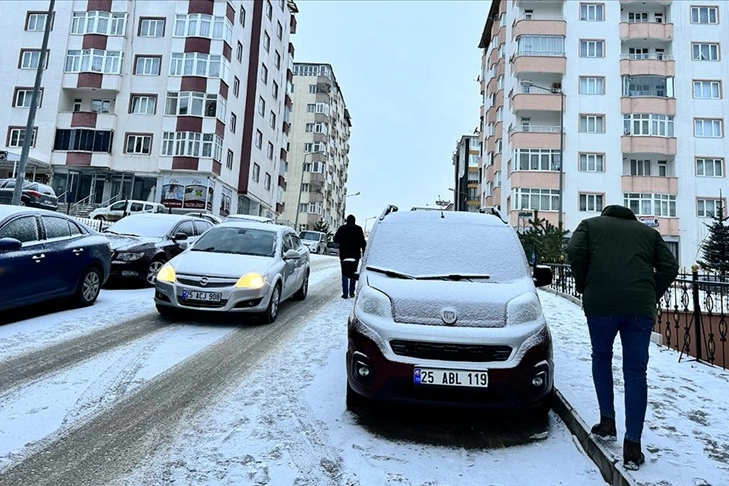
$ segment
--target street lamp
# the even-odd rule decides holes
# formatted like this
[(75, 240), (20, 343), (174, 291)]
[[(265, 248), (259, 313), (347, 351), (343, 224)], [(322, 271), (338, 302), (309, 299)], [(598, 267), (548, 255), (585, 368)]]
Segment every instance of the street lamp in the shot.
[(361, 194), (362, 193), (358, 191), (358, 192), (352, 194), (346, 195), (346, 198), (354, 196), (357, 196)]
[(450, 191), (454, 192), (454, 199), (459, 202), (456, 206), (456, 211), (462, 211), (465, 209), (461, 206), (465, 206), (467, 204), (461, 204), (463, 201), (468, 199), (468, 194), (461, 191), (459, 191), (453, 188), (449, 188)]
[(317, 152), (306, 152), (304, 155), (301, 172), (300, 184), (298, 190), (298, 199), (296, 209), (295, 219), (294, 226), (295, 231), (299, 232), (298, 226), (298, 222), (299, 218), (300, 208), (302, 193), (302, 189), (304, 177), (306, 162), (306, 156), (308, 155), (321, 154), (325, 153), (322, 150)]
[(566, 96), (563, 90), (555, 87), (549, 88), (543, 86), (537, 85), (530, 81), (525, 80), (521, 82), (522, 86), (525, 88), (535, 87), (556, 94), (560, 94), (560, 127), (559, 132), (560, 136), (559, 147), (559, 182), (558, 193), (559, 197), (558, 214), (558, 227), (561, 232), (563, 228), (563, 167), (564, 135), (564, 101)]
[(374, 216), (365, 219), (364, 232), (367, 233), (367, 229), (368, 221), (372, 220), (377, 218), (379, 216)]

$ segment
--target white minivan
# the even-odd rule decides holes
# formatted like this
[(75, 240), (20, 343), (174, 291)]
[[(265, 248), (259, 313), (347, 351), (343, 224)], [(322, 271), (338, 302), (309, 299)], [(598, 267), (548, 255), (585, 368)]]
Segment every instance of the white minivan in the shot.
[(89, 218), (95, 220), (115, 222), (130, 214), (151, 213), (168, 213), (167, 207), (159, 203), (137, 200), (122, 200), (114, 203), (108, 206), (100, 207), (94, 210), (89, 214)]
[(307, 230), (300, 232), (299, 236), (303, 244), (308, 248), (311, 253), (324, 254), (326, 251), (328, 237), (327, 234), (319, 231)]

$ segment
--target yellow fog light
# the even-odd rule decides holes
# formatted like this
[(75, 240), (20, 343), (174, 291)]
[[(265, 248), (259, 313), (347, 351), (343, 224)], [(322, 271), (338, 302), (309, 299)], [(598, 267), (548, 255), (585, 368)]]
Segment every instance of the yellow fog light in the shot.
[(167, 263), (160, 269), (157, 275), (156, 280), (169, 283), (174, 283), (176, 279), (176, 274), (173, 266)]
[(248, 273), (240, 278), (236, 283), (235, 287), (243, 288), (258, 289), (263, 287), (265, 282), (265, 277), (257, 273)]

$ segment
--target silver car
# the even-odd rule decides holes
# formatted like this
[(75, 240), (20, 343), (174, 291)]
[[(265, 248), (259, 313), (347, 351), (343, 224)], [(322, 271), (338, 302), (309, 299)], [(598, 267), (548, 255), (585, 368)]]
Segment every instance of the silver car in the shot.
[(154, 301), (159, 314), (170, 315), (181, 309), (216, 312), (233, 312), (257, 314), (267, 323), (275, 322), (278, 314), (279, 302), (289, 298), (304, 300), (307, 294), (310, 271), (310, 259), (308, 251), (292, 228), (274, 223), (242, 222), (225, 222), (208, 230), (185, 251), (172, 259), (161, 268), (157, 276)]

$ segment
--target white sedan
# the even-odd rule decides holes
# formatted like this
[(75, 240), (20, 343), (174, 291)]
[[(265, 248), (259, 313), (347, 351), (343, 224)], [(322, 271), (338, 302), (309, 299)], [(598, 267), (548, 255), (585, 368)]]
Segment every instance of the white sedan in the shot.
[(154, 300), (159, 314), (170, 315), (180, 310), (250, 313), (260, 315), (265, 322), (270, 323), (276, 320), (280, 301), (290, 298), (302, 300), (307, 296), (310, 271), (310, 259), (309, 252), (291, 227), (272, 224), (240, 221), (236, 222), (225, 222), (208, 230), (185, 251), (172, 259), (161, 268), (157, 276)]

